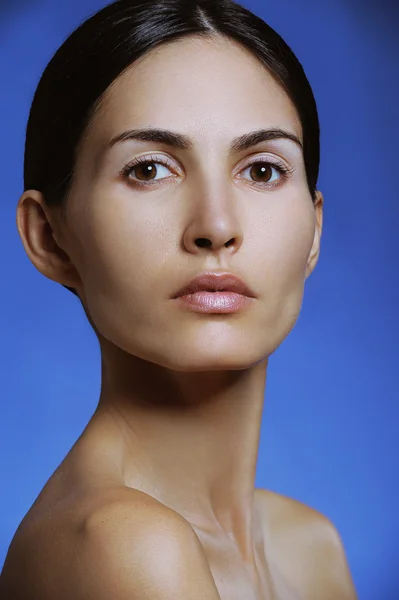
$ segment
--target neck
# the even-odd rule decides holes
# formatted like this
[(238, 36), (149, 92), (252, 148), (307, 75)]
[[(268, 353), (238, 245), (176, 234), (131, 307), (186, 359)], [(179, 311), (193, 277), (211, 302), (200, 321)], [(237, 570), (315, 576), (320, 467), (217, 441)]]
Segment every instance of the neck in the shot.
[(188, 372), (173, 371), (115, 350), (102, 356), (102, 382), (100, 399), (95, 416), (106, 420), (107, 426), (115, 432), (114, 446), (127, 486), (141, 489), (176, 511), (202, 531), (211, 534), (226, 534), (239, 548), (243, 556), (250, 556), (253, 549), (255, 477), (266, 379), (267, 359), (248, 369), (236, 371)]

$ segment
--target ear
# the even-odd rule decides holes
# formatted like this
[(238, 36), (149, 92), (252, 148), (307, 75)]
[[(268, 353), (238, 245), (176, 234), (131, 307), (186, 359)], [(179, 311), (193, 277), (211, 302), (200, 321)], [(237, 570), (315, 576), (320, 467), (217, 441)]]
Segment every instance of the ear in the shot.
[(57, 223), (56, 215), (52, 216), (50, 208), (45, 205), (44, 197), (42, 193), (36, 190), (26, 190), (18, 201), (16, 219), (17, 229), (28, 257), (39, 272), (48, 278), (63, 285), (76, 288), (80, 281), (79, 276), (68, 255), (59, 244), (60, 232), (56, 235)]
[(316, 191), (316, 198), (314, 203), (314, 207), (316, 219), (315, 230), (314, 238), (312, 247), (310, 252), (306, 269), (306, 273), (305, 280), (312, 273), (318, 261), (320, 253), (320, 243), (322, 231), (323, 219), (323, 211), (324, 199), (323, 195), (320, 191)]

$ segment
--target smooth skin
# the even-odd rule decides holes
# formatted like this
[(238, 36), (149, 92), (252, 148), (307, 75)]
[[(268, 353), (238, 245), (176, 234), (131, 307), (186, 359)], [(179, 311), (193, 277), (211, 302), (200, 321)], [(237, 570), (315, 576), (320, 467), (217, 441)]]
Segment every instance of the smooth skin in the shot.
[[(315, 268), (320, 252), (323, 198), (319, 191), (314, 205), (307, 184), (301, 146), (288, 139), (265, 141), (238, 153), (229, 154), (231, 139), (258, 129), (280, 128), (304, 140), (299, 118), (288, 96), (252, 53), (230, 40), (192, 37), (155, 48), (126, 71), (108, 90), (79, 147), (74, 180), (63, 220), (58, 209), (46, 207), (40, 190), (27, 190), (18, 201), (17, 226), (27, 254), (34, 265), (45, 277), (76, 289), (86, 313), (99, 338), (102, 357), (102, 382), (99, 404), (86, 429), (42, 491), (15, 534), (3, 571), (1, 600), (71, 600), (298, 600), (355, 600), (356, 596), (339, 533), (327, 518), (301, 503), (254, 486), (268, 359), (293, 328), (301, 309), (305, 281)], [(198, 314), (181, 308), (171, 297), (181, 287), (203, 271), (234, 272), (257, 293), (251, 306), (237, 314)], [(192, 148), (184, 149), (157, 142), (131, 140), (109, 145), (111, 140), (127, 130), (152, 127), (171, 130), (191, 138)], [(250, 161), (256, 158), (284, 165), (292, 172), (286, 179), (273, 167), (262, 174)], [(135, 168), (125, 177), (119, 173), (134, 157), (150, 156), (154, 170)], [(156, 162), (168, 159), (167, 167)]]

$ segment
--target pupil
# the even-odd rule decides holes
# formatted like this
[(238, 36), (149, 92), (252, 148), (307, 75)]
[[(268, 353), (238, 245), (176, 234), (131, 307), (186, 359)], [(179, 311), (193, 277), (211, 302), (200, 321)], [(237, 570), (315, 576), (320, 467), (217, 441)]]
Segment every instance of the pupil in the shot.
[(149, 175), (153, 175), (154, 176), (150, 178), (154, 178), (156, 170), (152, 164), (154, 163), (145, 163), (147, 164), (139, 165), (138, 170), (140, 173), (140, 169), (144, 174), (144, 178)]
[(252, 169), (253, 169), (255, 173), (258, 172), (260, 172), (261, 176), (266, 174), (267, 176), (268, 174), (267, 180), (270, 179), (271, 173), (271, 167), (267, 165), (268, 166), (262, 165), (253, 165)]

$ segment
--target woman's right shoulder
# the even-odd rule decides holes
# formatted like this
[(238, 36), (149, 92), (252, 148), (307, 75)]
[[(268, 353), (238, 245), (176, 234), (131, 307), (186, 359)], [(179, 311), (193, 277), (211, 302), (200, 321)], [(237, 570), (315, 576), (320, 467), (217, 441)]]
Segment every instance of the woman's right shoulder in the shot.
[(81, 524), (81, 535), (88, 541), (98, 537), (108, 536), (110, 528), (112, 532), (119, 531), (123, 533), (128, 526), (130, 534), (136, 534), (139, 540), (145, 534), (193, 537), (197, 537), (193, 529), (186, 519), (178, 513), (165, 505), (152, 496), (139, 490), (126, 487), (121, 487), (103, 494), (102, 497), (89, 504), (90, 508), (86, 511)]
[[(25, 573), (24, 593), (18, 594), (14, 588), (12, 598), (24, 600), (44, 600), (56, 598), (60, 600), (100, 600), (112, 597), (129, 600), (167, 600), (178, 597), (184, 597), (188, 600), (220, 600), (203, 548), (194, 530), (184, 518), (149, 495), (129, 488), (119, 488), (88, 499), (86, 508), (80, 504), (74, 508), (79, 516), (79, 523), (58, 523), (53, 519), (49, 531), (43, 532), (35, 538), (33, 530), (25, 541), (31, 557), (29, 567)], [(65, 514), (72, 515), (71, 507)]]
[[(79, 548), (79, 571), (81, 575), (74, 583), (67, 598), (106, 600), (112, 596), (128, 600), (170, 600), (180, 597), (190, 600), (220, 600), (203, 548), (193, 528), (182, 516), (145, 493), (127, 488), (110, 498), (89, 515), (82, 530)], [(88, 581), (95, 581), (88, 596), (86, 592)]]

